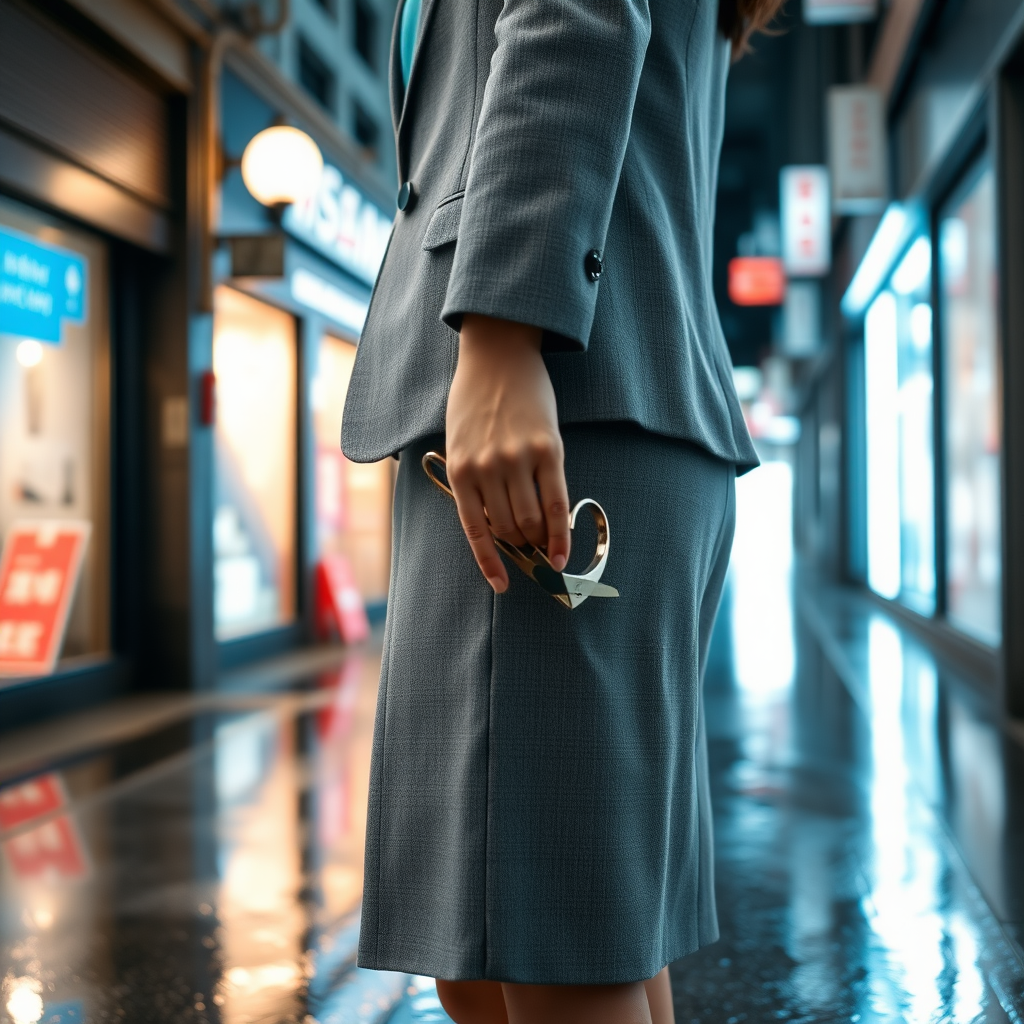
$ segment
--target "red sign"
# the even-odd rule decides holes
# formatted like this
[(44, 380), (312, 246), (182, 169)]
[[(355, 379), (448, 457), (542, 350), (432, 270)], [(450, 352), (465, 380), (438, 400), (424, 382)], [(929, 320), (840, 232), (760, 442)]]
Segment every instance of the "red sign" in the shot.
[(9, 529), (0, 563), (0, 676), (27, 676), (51, 673), (61, 650), (69, 612), (91, 528), (87, 521), (17, 522)]
[(35, 879), (55, 876), (68, 879), (79, 879), (88, 875), (88, 859), (74, 822), (68, 814), (54, 814), (66, 806), (66, 795), (59, 775), (52, 772), (0, 790), (0, 834), (40, 820), (38, 827), (23, 830), (2, 842), (2, 849), (13, 875), (21, 879)]
[(316, 581), (318, 618), (322, 632), (326, 634), (336, 631), (345, 643), (354, 643), (364, 639), (370, 634), (369, 624), (361, 594), (355, 584), (350, 564), (347, 559), (339, 555), (323, 556), (317, 566)]
[(781, 260), (773, 257), (736, 257), (728, 262), (728, 292), (730, 300), (735, 304), (741, 306), (778, 306), (784, 302), (786, 291), (786, 279)]

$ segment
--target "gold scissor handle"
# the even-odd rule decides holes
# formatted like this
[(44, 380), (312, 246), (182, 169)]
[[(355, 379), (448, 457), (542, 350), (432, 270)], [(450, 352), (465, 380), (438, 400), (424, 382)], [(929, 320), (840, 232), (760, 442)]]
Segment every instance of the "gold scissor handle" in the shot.
[[(421, 463), (424, 470), (432, 482), (443, 492), (454, 500), (454, 494), (447, 481), (446, 460), (444, 456), (434, 451), (428, 451), (422, 458)], [(444, 472), (444, 479), (438, 473), (438, 469)]]
[[(570, 528), (574, 528), (578, 512), (585, 507), (591, 512), (597, 529), (597, 544), (592, 561), (583, 574), (577, 575), (556, 571), (544, 551), (528, 543), (522, 546), (512, 544), (492, 534), (496, 547), (525, 573), (553, 597), (568, 608), (575, 608), (590, 596), (617, 597), (618, 593), (614, 588), (600, 582), (609, 555), (610, 533), (607, 515), (599, 503), (592, 499), (584, 498), (571, 511)], [(455, 501), (455, 496), (447, 480), (446, 458), (438, 452), (428, 451), (421, 459), (422, 466), (429, 479), (444, 493)]]

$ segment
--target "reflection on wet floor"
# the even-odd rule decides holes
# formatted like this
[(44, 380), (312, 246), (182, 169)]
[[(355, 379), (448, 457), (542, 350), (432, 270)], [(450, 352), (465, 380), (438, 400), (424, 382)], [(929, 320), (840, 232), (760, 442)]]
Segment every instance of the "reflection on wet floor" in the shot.
[[(679, 1023), (723, 1024), (751, 1021), (1019, 1021), (1024, 998), (1020, 939), (1024, 921), (1023, 750), (989, 715), (987, 699), (864, 597), (795, 578), (789, 543), (789, 466), (778, 461), (741, 480), (738, 531), (732, 574), (708, 670), (707, 697), (718, 847), (720, 942), (672, 966)], [(114, 740), (96, 740), (86, 728), (44, 759), (4, 757), (0, 793), (2, 1013), (14, 1024), (96, 1021), (344, 1024), (446, 1021), (430, 979), (360, 970), (355, 964), (368, 764), (379, 655), (368, 649), (278, 691), (243, 688), (141, 715), (135, 732), (125, 725)]]

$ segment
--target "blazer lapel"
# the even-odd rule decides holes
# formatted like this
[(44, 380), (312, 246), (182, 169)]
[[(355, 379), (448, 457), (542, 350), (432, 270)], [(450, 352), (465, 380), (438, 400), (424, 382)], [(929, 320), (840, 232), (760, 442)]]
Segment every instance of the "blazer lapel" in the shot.
[(396, 139), (404, 100), (404, 86), (402, 80), (400, 50), (400, 32), (402, 13), (405, 3), (397, 3), (389, 56), (389, 89), (390, 105), (393, 128)]
[[(400, 94), (402, 98), (396, 126), (396, 134), (398, 154), (398, 164), (400, 177), (404, 180), (407, 174), (407, 165), (404, 141), (408, 121), (407, 112), (409, 105), (409, 96), (416, 86), (418, 69), (422, 63), (431, 17), (439, 0), (421, 0), (416, 44), (413, 54), (408, 83)], [(394, 85), (396, 77), (400, 88), (402, 83), (399, 37), (401, 33), (397, 31), (393, 33), (391, 58), (392, 72), (392, 96), (394, 96)], [(399, 4), (396, 26), (400, 26), (401, 12), (403, 4)]]

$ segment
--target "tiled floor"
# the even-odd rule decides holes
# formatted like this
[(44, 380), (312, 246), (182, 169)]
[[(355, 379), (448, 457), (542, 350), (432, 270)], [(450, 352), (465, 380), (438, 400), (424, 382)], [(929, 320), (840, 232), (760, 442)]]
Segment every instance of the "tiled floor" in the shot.
[[(733, 573), (706, 682), (718, 849), (720, 942), (673, 966), (678, 1024), (777, 1021), (1018, 1022), (1024, 1006), (1024, 973), (1019, 942), (1024, 932), (1024, 752), (1012, 733), (990, 717), (983, 695), (864, 598), (800, 581), (793, 594), (783, 515), (765, 517), (763, 509), (780, 500), (785, 473), (772, 468), (745, 479)], [(0, 1010), (15, 1024), (115, 1021), (338, 1024), (445, 1021), (430, 979), (362, 971), (355, 966), (368, 757), (379, 655), (370, 650), (232, 681), (229, 689), (205, 699), (126, 702), (111, 711), (0, 739), (0, 978)]]

